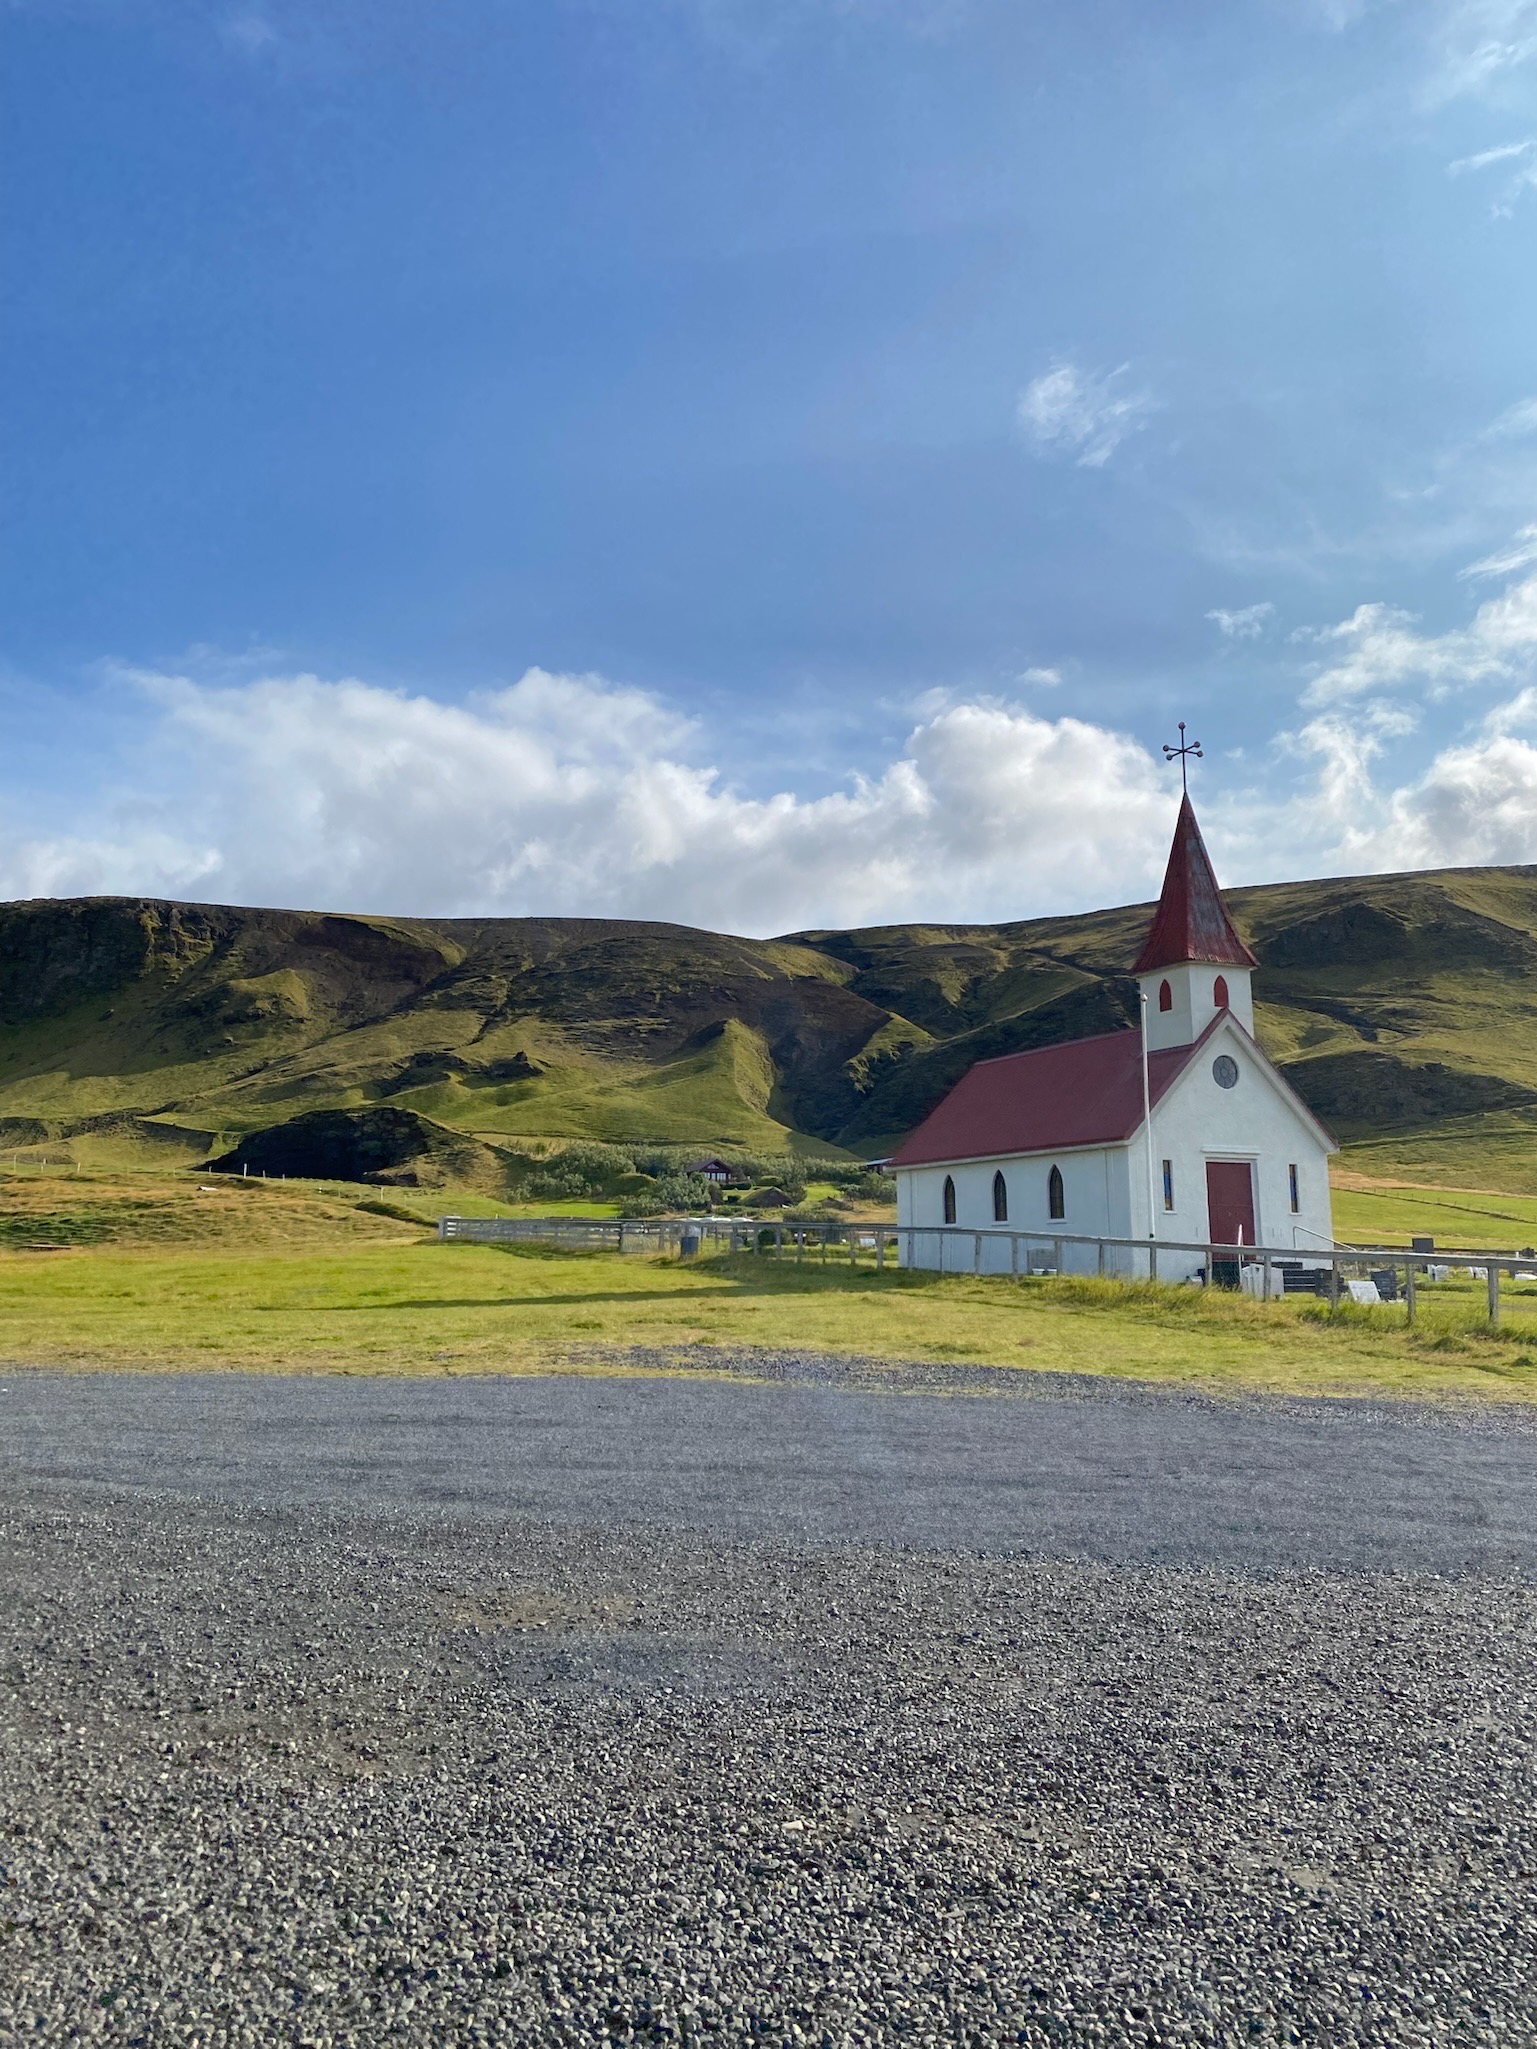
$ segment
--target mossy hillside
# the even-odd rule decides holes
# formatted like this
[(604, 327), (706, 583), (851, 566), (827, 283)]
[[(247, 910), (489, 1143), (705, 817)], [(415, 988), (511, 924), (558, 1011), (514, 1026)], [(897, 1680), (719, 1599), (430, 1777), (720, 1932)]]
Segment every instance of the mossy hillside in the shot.
[[(542, 1137), (874, 1153), (888, 1150), (974, 1059), (1126, 1024), (1135, 1014), (1126, 969), (1149, 915), (1145, 906), (999, 926), (889, 927), (758, 942), (657, 923), (589, 920), (389, 920), (95, 898), (0, 908), (0, 1144), (69, 1140), (98, 1160), (146, 1156), (150, 1125), (227, 1143), (307, 1110), (393, 1102), (493, 1145)], [(1235, 918), (1260, 955), (1258, 1027), (1267, 1046), (1376, 1175), (1526, 1188), (1537, 1163), (1537, 869), (1497, 869), (1288, 885), (1230, 893)]]

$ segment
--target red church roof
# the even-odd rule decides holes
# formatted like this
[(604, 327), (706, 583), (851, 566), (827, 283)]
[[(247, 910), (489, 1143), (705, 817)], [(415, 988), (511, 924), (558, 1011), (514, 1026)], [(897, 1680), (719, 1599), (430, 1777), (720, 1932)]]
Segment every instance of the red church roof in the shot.
[[(898, 1168), (994, 1155), (1048, 1151), (1125, 1142), (1143, 1121), (1141, 1032), (1125, 1030), (978, 1062), (963, 1076), (896, 1153), (890, 1164)], [(1221, 1013), (1194, 1044), (1157, 1050), (1149, 1056), (1150, 1096), (1155, 1106), (1220, 1021)]]
[(1229, 921), (1188, 795), (1181, 804), (1159, 904), (1132, 973), (1139, 974), (1190, 962), (1221, 963), (1253, 967), (1258, 962)]

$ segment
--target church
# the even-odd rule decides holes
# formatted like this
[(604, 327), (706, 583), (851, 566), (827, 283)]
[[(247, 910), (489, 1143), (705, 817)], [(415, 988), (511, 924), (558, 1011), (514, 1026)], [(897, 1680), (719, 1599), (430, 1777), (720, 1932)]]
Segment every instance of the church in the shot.
[[(1174, 1244), (1261, 1245), (1301, 1257), (1334, 1244), (1328, 1173), (1336, 1142), (1273, 1065), (1255, 1039), (1251, 977), (1257, 962), (1227, 916), (1188, 794), (1182, 800), (1162, 892), (1133, 972), (1141, 993), (1142, 1030), (1124, 1030), (977, 1062), (893, 1156), (900, 1228), (912, 1266), (974, 1270), (975, 1240), (946, 1238), (936, 1226), (1000, 1234), (982, 1242), (982, 1270), (1010, 1271), (1013, 1257), (1006, 1233), (1166, 1241), (1157, 1262), (1160, 1279), (1204, 1278), (1207, 1254), (1172, 1250)], [(1098, 1246), (1063, 1244), (1062, 1270), (1098, 1271)], [(1147, 1272), (1144, 1253), (1110, 1250), (1105, 1271)]]

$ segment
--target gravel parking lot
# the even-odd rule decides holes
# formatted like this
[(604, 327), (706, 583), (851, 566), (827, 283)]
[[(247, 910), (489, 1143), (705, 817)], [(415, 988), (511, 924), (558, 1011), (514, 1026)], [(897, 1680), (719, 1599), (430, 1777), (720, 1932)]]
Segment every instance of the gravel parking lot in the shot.
[(1017, 1400), (871, 1391), (784, 1361), (774, 1386), (559, 1379), (473, 1383), (10, 1375), (0, 1396), (3, 1490), (0, 2038), (194, 2044), (701, 2041), (785, 2043), (1511, 2043), (1537, 2041), (1533, 1788), (1537, 1440), (1523, 1419), (1314, 1404), (1211, 1402), (1101, 1384), (1020, 1380)]

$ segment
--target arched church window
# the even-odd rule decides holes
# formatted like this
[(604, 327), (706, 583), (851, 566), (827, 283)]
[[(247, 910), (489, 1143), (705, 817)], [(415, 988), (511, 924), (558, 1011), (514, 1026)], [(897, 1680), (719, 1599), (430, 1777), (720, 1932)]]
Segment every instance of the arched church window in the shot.
[(1228, 985), (1224, 976), (1218, 975), (1215, 979), (1213, 991), (1213, 998), (1215, 1006), (1220, 1009), (1230, 1008), (1230, 1001)]
[(1159, 991), (1158, 1006), (1160, 1012), (1170, 1012), (1173, 1007), (1173, 999), (1171, 986), (1169, 980), (1165, 979), (1161, 983)]
[(1048, 1209), (1050, 1218), (1059, 1220), (1065, 1218), (1065, 1192), (1063, 1179), (1059, 1167), (1053, 1164), (1048, 1177)]
[(946, 1175), (943, 1186), (943, 1218), (946, 1225), (953, 1225), (956, 1221), (956, 1193), (953, 1178)]
[(1007, 1186), (1004, 1175), (999, 1171), (994, 1174), (992, 1188), (994, 1221), (999, 1223), (1006, 1222), (1008, 1218)]

